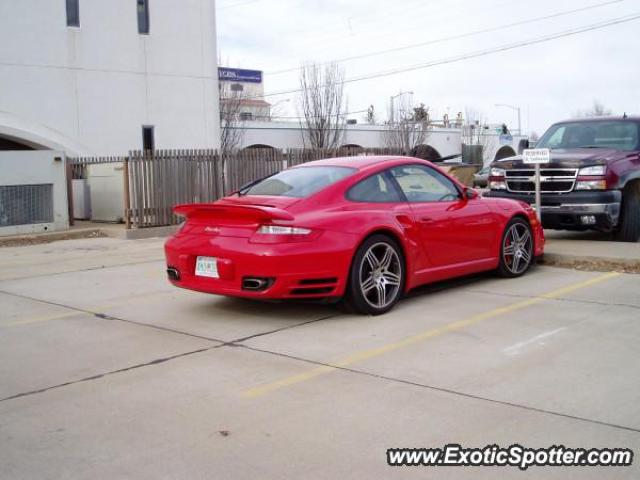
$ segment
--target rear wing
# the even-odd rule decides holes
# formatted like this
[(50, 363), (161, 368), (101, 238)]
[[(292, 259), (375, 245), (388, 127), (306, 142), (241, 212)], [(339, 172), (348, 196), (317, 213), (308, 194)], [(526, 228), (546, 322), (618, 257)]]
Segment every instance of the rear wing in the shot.
[(174, 207), (173, 211), (177, 215), (185, 217), (189, 219), (199, 218), (204, 219), (225, 219), (240, 220), (260, 222), (267, 222), (275, 220), (294, 220), (293, 216), (284, 210), (272, 207), (264, 206), (236, 205), (196, 204), (182, 204)]

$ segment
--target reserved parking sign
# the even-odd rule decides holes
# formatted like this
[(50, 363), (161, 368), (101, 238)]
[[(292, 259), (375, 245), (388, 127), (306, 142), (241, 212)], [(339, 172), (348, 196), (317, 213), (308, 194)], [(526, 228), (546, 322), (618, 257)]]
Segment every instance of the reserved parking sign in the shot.
[(545, 164), (550, 163), (550, 150), (547, 148), (541, 148), (539, 149), (524, 149), (522, 155), (523, 163), (528, 164)]

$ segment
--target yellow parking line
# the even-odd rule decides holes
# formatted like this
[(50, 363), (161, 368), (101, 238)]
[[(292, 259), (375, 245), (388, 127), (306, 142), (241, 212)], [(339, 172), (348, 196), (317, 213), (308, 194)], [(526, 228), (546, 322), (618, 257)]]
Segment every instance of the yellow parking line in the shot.
[(620, 273), (612, 272), (558, 289), (539, 296), (501, 307), (441, 326), (380, 347), (361, 351), (348, 356), (329, 366), (321, 366), (303, 373), (283, 378), (274, 382), (251, 388), (242, 393), (243, 397), (252, 398), (259, 397), (285, 386), (289, 386), (309, 380), (321, 375), (331, 372), (341, 367), (346, 367), (411, 345), (474, 325), (480, 322), (522, 309), (549, 299), (557, 298), (568, 293), (617, 277)]
[(34, 317), (7, 323), (5, 324), (0, 324), (0, 328), (6, 328), (10, 327), (26, 325), (41, 322), (60, 319), (68, 317), (75, 316), (82, 314), (83, 313), (78, 311), (74, 310), (52, 315), (48, 315), (39, 317)]

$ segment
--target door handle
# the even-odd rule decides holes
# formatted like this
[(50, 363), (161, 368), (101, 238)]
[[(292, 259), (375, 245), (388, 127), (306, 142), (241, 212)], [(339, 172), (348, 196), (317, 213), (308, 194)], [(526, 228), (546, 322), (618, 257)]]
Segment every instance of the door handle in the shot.
[(424, 224), (426, 224), (433, 223), (434, 221), (432, 218), (428, 217), (422, 217), (421, 219), (420, 217), (420, 222)]

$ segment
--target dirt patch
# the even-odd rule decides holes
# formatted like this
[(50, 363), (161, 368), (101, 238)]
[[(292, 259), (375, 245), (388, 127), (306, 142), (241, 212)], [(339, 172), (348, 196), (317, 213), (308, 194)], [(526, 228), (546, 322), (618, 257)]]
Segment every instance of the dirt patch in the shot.
[(34, 245), (51, 243), (57, 241), (75, 239), (98, 238), (109, 237), (99, 229), (94, 229), (92, 230), (88, 230), (64, 232), (48, 234), (44, 234), (24, 236), (19, 236), (7, 238), (0, 238), (0, 247), (10, 247)]
[(640, 260), (635, 261), (633, 260), (619, 259), (621, 260), (614, 259), (590, 257), (576, 257), (557, 255), (553, 255), (545, 254), (543, 258), (539, 259), (538, 263), (542, 265), (568, 268), (585, 271), (618, 272), (623, 273), (640, 274)]

